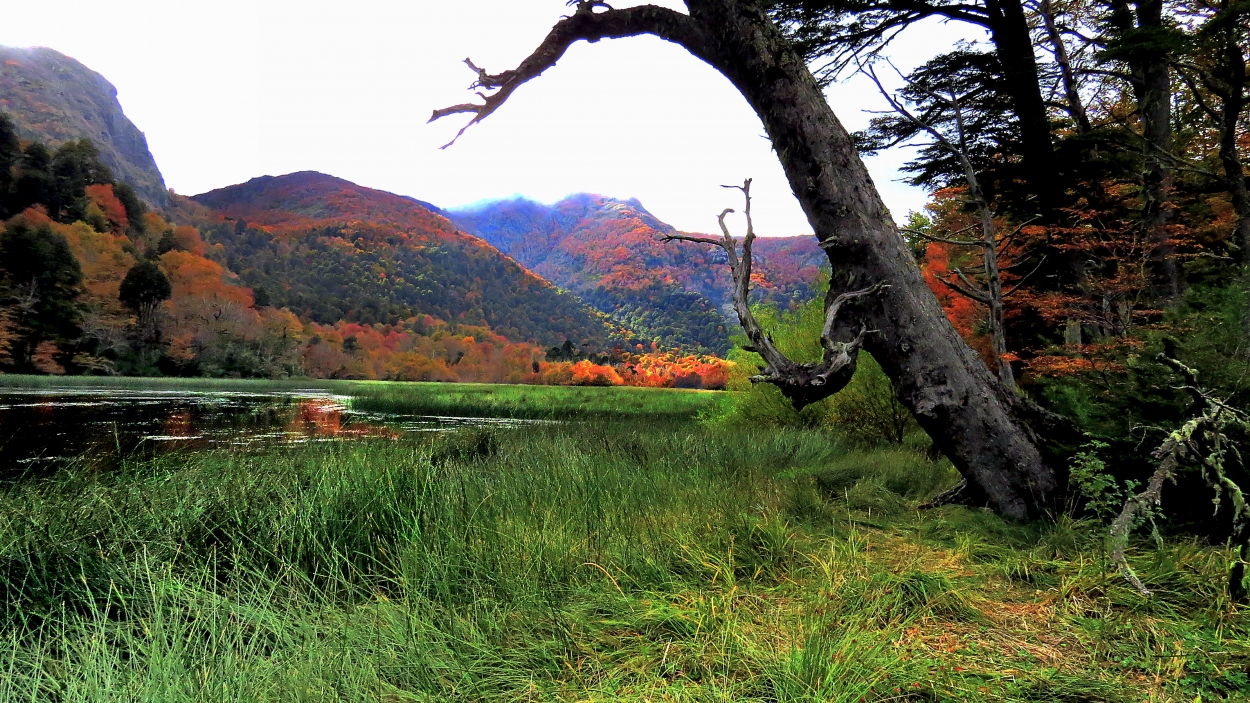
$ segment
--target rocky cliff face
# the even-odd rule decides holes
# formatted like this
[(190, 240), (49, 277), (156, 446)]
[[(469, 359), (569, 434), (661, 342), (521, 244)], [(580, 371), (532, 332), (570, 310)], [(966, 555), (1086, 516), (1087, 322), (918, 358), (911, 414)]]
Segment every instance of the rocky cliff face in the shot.
[(0, 109), (13, 118), (23, 138), (40, 140), (54, 147), (66, 141), (90, 138), (100, 151), (102, 159), (118, 179), (130, 184), (142, 198), (158, 208), (169, 205), (169, 195), (143, 134), (124, 114), (117, 98), (117, 90), (104, 77), (71, 58), (49, 48), (13, 48), (0, 46)]

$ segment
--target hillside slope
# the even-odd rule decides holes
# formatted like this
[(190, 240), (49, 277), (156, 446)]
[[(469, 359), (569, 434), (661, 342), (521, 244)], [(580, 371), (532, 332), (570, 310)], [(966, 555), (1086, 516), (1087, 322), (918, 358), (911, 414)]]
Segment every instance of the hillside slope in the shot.
[[(622, 201), (595, 195), (577, 194), (550, 206), (519, 198), (447, 213), (458, 226), (484, 239), (545, 278), (576, 293), (621, 324), (663, 343), (705, 347), (721, 353), (727, 348), (732, 324), (730, 282), (723, 252), (715, 248), (685, 243), (664, 243), (661, 236), (677, 231), (653, 216), (636, 200)], [(824, 257), (813, 236), (758, 238), (756, 242), (756, 297), (780, 303), (808, 296)]]
[(169, 203), (169, 194), (142, 132), (125, 116), (117, 99), (117, 90), (104, 77), (71, 58), (47, 48), (13, 48), (0, 46), (0, 110), (7, 113), (14, 119), (22, 138), (40, 141), (53, 147), (67, 141), (88, 138), (97, 146), (103, 162), (117, 178), (131, 185), (140, 196), (156, 207), (166, 207)]
[(217, 257), (247, 285), (263, 293), (269, 303), (324, 324), (339, 321), (388, 324), (424, 316), (458, 324), (487, 325), (507, 338), (557, 346), (566, 340), (596, 348), (606, 347), (611, 331), (606, 320), (574, 297), (525, 269), (481, 239), (460, 232), (451, 222), (408, 198), (364, 187), (312, 171), (276, 177), (263, 177), (191, 198), (216, 214), (200, 214), (200, 224)]

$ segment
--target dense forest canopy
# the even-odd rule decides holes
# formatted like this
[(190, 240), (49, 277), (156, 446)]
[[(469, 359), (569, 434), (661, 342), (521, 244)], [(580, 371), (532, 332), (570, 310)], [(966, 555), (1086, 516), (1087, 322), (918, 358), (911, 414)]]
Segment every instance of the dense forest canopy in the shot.
[[(912, 181), (935, 194), (925, 213), (914, 213), (905, 231), (927, 280), (958, 329), (991, 366), (1009, 365), (1029, 395), (1079, 422), (1122, 477), (1140, 482), (1164, 428), (1179, 426), (1195, 409), (1172, 370), (1153, 358), (1165, 349), (1197, 367), (1203, 383), (1245, 408), (1247, 359), (1245, 265), (1250, 262), (1250, 200), (1246, 196), (1245, 159), (1250, 153), (1246, 75), (1248, 2), (1025, 2), (915, 3), (905, 8), (888, 3), (832, 1), (774, 2), (772, 14), (827, 80), (854, 70), (893, 73), (879, 53), (891, 41), (904, 41), (916, 21), (933, 16), (989, 28), (990, 42), (956, 47), (903, 76), (901, 89), (889, 95), (895, 107), (855, 138), (868, 153), (904, 143), (921, 147), (906, 169)], [(990, 275), (1001, 279), (997, 300), (986, 295)], [(992, 304), (1002, 308), (998, 349)], [(1228, 469), (1244, 482), (1245, 466)]]
[[(1081, 457), (1096, 456), (1120, 482), (1110, 490), (1126, 498), (1159, 466), (1167, 433), (1212, 405), (1181, 386), (1202, 384), (1234, 414), (1247, 409), (1249, 346), (1245, 266), (1250, 263), (1250, 199), (1246, 195), (1250, 129), (1247, 119), (1250, 2), (1041, 2), (891, 3), (804, 0), (771, 4), (772, 16), (827, 82), (856, 70), (896, 78), (882, 51), (893, 41), (905, 41), (917, 21), (936, 17), (989, 29), (990, 42), (961, 45), (902, 76), (902, 88), (885, 92), (893, 108), (854, 139), (868, 153), (907, 143), (921, 147), (905, 170), (934, 196), (924, 213), (914, 213), (904, 229), (921, 269), (948, 316), (991, 368), (1004, 367), (1022, 382), (1020, 391), (1077, 422), (1090, 443)], [(1214, 431), (1197, 432), (1171, 478), (1189, 473), (1168, 512), (1181, 523), (1209, 523), (1200, 507), (1232, 490), (1232, 507), (1219, 512), (1217, 534), (1249, 534), (1238, 495), (1250, 475), (1240, 459), (1223, 462), (1229, 438)]]

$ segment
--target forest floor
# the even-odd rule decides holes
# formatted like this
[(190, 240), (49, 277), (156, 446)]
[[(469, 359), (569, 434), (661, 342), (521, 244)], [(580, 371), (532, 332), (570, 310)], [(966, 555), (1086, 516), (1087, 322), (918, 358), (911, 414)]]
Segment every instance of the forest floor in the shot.
[[(1132, 563), (1156, 596), (1143, 599), (1107, 565), (1101, 526), (1064, 518), (1032, 525), (1008, 525), (989, 513), (956, 507), (920, 512), (916, 505), (955, 480), (952, 468), (908, 448), (857, 448), (824, 431), (712, 426), (693, 417), (708, 394), (615, 394), (619, 389), (558, 389), (572, 411), (569, 422), (512, 429), (473, 429), (409, 439), (276, 447), (254, 452), (200, 452), (125, 463), (109, 472), (71, 466), (52, 478), (0, 486), (0, 701), (1177, 701), (1250, 700), (1250, 618), (1226, 597), (1230, 550), (1179, 537), (1133, 544)], [(533, 393), (464, 389), (498, 408), (538, 402)], [(358, 391), (380, 404), (430, 390), (405, 385)], [(638, 408), (666, 403), (671, 411), (649, 415)]]

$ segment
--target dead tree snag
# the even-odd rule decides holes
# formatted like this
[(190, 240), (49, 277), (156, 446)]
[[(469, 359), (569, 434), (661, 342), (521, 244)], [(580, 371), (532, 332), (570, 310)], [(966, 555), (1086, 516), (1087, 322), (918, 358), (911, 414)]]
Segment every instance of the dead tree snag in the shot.
[(849, 383), (855, 372), (857, 356), (867, 335), (876, 331), (862, 326), (850, 341), (834, 341), (834, 329), (843, 306), (887, 287), (882, 281), (863, 289), (840, 294), (828, 305), (820, 339), (824, 358), (818, 363), (795, 363), (778, 349), (750, 310), (749, 297), (752, 268), (752, 244), (756, 236), (751, 211), (750, 178), (741, 186), (722, 186), (741, 190), (745, 201), (744, 215), (747, 227), (739, 256), (737, 242), (731, 234), (724, 219), (735, 210), (725, 209), (717, 218), (723, 235), (721, 239), (684, 235), (667, 235), (664, 241), (684, 241), (717, 246), (725, 251), (732, 277), (734, 307), (740, 323), (751, 344), (750, 350), (759, 354), (767, 365), (750, 380), (754, 383), (769, 383), (777, 386), (797, 410), (837, 393)]

